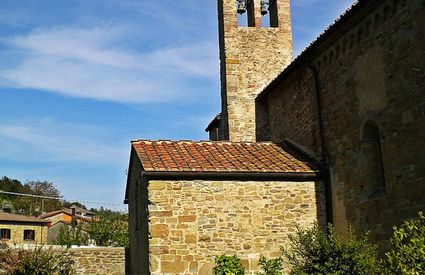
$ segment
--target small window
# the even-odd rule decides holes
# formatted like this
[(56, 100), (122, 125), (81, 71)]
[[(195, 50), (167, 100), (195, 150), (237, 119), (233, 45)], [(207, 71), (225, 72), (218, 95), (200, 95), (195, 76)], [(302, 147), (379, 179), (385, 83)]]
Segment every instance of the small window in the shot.
[(35, 230), (24, 230), (24, 241), (34, 241), (35, 239)]
[(0, 234), (1, 240), (10, 240), (11, 236), (11, 230), (9, 229), (0, 229)]
[(277, 0), (269, 0), (269, 8), (268, 6), (269, 13), (270, 27), (278, 27), (279, 23), (278, 17), (278, 13)]
[(383, 162), (382, 158), (381, 143), (381, 139), (379, 131), (377, 124), (373, 121), (369, 121), (363, 126), (362, 141), (361, 139), (362, 151), (364, 177), (363, 190), (368, 197), (371, 198), (385, 194), (385, 183)]

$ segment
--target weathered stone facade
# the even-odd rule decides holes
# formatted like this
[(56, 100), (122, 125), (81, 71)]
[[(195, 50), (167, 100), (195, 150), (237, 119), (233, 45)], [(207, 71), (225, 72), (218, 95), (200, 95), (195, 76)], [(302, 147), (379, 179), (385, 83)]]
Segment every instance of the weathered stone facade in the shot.
[[(2, 239), (2, 241), (8, 244), (17, 244), (30, 243), (45, 244), (47, 239), (47, 234), (48, 228), (46, 223), (42, 224), (33, 224), (35, 223), (28, 224), (24, 224), (17, 222), (2, 222), (0, 225), (0, 229), (10, 229), (10, 239)], [(24, 230), (34, 230), (34, 241), (28, 240), (24, 240)]]
[(242, 258), (242, 263), (250, 274), (259, 269), (258, 262), (260, 255), (268, 257), (278, 257), (280, 253), (280, 248), (288, 238), (288, 234), (294, 233), (296, 226), (306, 227), (316, 223), (325, 224), (325, 214), (324, 195), (322, 183), (316, 182), (224, 181), (214, 181), (195, 180), (191, 181), (148, 181), (148, 195), (149, 233), (150, 271), (154, 274), (211, 274), (214, 257), (225, 253), (229, 255), (236, 254)]
[(219, 0), (218, 4), (221, 77), (222, 112), (218, 131), (219, 140), (242, 141), (255, 141), (255, 108), (254, 99), (263, 88), (273, 79), (277, 76), (292, 59), (292, 41), (290, 11), (290, 0), (276, 0), (278, 27), (261, 27), (260, 0), (253, 0), (255, 21), (253, 27), (238, 27), (236, 7), (234, 0)]
[[(372, 239), (380, 243), (383, 249), (394, 225), (416, 215), (418, 211), (425, 208), (425, 164), (424, 160), (425, 142), (425, 50), (425, 3), (420, 0), (361, 1), (342, 21), (338, 23), (290, 66), (281, 75), (257, 101), (261, 116), (257, 122), (270, 132), (257, 135), (268, 136), (277, 142), (290, 138), (317, 152), (317, 134), (320, 130), (319, 113), (323, 120), (322, 126), (323, 142), (331, 178), (333, 213), (333, 221), (337, 229), (342, 232), (350, 223), (360, 230), (371, 230)], [(375, 173), (366, 160), (370, 154), (370, 147), (366, 146), (365, 128), (368, 123), (376, 124), (378, 149), (382, 162), (379, 166), (384, 178), (381, 192), (371, 192), (371, 174)], [(297, 101), (285, 100), (294, 93), (295, 86)], [(292, 110), (302, 108), (305, 112), (296, 115)], [(311, 129), (311, 134), (303, 134)]]
[(74, 267), (77, 274), (86, 275), (86, 274), (101, 275), (125, 275), (125, 249), (122, 247), (81, 247), (79, 248), (70, 248), (68, 251), (75, 263)]

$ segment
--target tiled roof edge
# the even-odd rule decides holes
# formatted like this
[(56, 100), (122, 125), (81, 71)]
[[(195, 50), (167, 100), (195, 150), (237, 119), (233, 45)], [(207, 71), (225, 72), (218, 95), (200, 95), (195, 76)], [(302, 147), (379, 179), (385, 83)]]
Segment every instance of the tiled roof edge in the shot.
[(147, 178), (150, 180), (229, 180), (252, 181), (291, 181), (295, 182), (310, 181), (320, 180), (322, 176), (321, 172), (317, 171), (313, 172), (231, 172), (227, 171), (219, 172), (204, 172), (162, 171), (142, 171), (142, 176)]

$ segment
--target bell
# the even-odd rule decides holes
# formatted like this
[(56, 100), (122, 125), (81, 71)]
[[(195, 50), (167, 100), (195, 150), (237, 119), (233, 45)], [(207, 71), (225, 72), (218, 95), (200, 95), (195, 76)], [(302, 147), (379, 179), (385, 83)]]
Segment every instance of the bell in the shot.
[(245, 0), (238, 0), (237, 8), (237, 12), (238, 14), (242, 14), (246, 12), (246, 9)]
[(261, 1), (260, 3), (261, 7), (261, 15), (263, 16), (267, 14), (268, 12), (268, 8), (265, 6), (269, 4), (269, 3), (265, 1)]

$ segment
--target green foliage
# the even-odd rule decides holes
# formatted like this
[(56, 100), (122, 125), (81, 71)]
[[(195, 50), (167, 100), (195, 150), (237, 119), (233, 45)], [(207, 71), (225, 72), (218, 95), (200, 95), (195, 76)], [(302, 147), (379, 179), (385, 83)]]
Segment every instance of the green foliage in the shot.
[(87, 210), (87, 207), (83, 204), (79, 202), (72, 202), (64, 200), (62, 203), (62, 207), (65, 208), (69, 208), (67, 209), (72, 208), (70, 207), (74, 205), (81, 208), (85, 210)]
[(245, 274), (245, 271), (241, 263), (240, 258), (235, 255), (231, 256), (221, 255), (222, 256), (218, 256), (215, 260), (215, 265), (213, 269), (213, 274), (216, 275), (241, 275)]
[(414, 275), (425, 274), (425, 217), (423, 212), (419, 212), (419, 217), (416, 219), (406, 221), (399, 227), (394, 227), (394, 233), (391, 239), (391, 250), (386, 253), (387, 259), (388, 273), (403, 274), (410, 274)]
[(119, 220), (112, 217), (99, 216), (98, 218), (90, 223), (88, 228), (89, 238), (94, 241), (96, 245), (101, 246), (105, 246), (126, 247), (129, 245), (128, 228), (128, 223), (124, 215)]
[(73, 269), (74, 261), (69, 256), (65, 250), (57, 250), (47, 249), (41, 246), (37, 246), (29, 249), (18, 248), (18, 249), (9, 248), (0, 249), (0, 270), (4, 270), (5, 274), (16, 275), (48, 275), (52, 274), (57, 275), (68, 275), (75, 274)]
[(273, 259), (268, 259), (262, 256), (259, 261), (259, 265), (261, 265), (262, 269), (262, 271), (255, 273), (258, 275), (283, 275), (283, 258), (281, 257)]
[(291, 274), (301, 275), (308, 274), (357, 274), (361, 275), (366, 274), (375, 274), (379, 273), (379, 263), (376, 259), (377, 253), (377, 247), (368, 243), (367, 235), (360, 238), (356, 237), (352, 230), (348, 230), (348, 235), (344, 238), (337, 235), (333, 227), (329, 224), (327, 233), (316, 225), (308, 230), (298, 229), (295, 235), (290, 236), (290, 248), (281, 250), (288, 262), (291, 268)]
[(73, 245), (77, 245), (79, 246), (88, 244), (88, 234), (82, 230), (82, 224), (81, 224), (77, 226), (73, 226), (65, 224), (63, 224), (59, 231), (55, 241), (55, 244), (59, 245), (63, 245), (69, 247)]
[[(23, 193), (35, 195), (39, 195), (53, 197), (61, 197), (59, 190), (55, 187), (53, 183), (44, 181), (30, 181), (23, 184), (19, 181), (15, 179), (11, 179), (7, 177), (0, 178), (0, 190), (17, 193)], [(61, 209), (62, 207), (61, 202), (58, 200), (46, 199), (42, 200), (38, 198), (35, 198), (20, 196), (0, 194), (0, 202), (3, 200), (7, 200), (12, 203), (13, 207), (16, 211), (22, 209), (24, 214), (33, 214), (35, 208), (39, 208), (40, 212), (42, 209), (42, 205), (44, 211), (47, 212)]]

